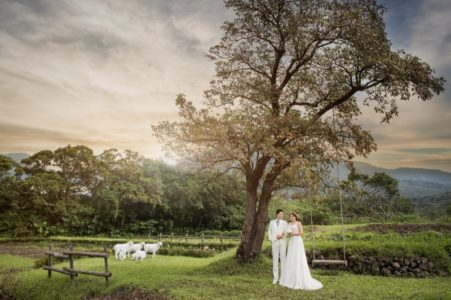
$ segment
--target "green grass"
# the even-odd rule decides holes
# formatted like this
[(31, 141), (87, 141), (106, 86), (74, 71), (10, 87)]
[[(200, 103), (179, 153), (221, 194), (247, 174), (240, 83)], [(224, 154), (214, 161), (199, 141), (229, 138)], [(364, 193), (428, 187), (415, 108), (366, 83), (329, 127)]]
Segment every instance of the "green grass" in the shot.
[[(62, 250), (67, 249), (71, 246), (80, 251), (105, 251), (105, 249), (112, 255), (114, 254), (113, 245), (117, 243), (122, 243), (128, 240), (101, 238), (79, 237), (62, 237), (40, 238), (33, 237), (31, 238), (0, 238), (0, 248), (2, 244), (12, 245), (19, 248), (31, 249), (35, 249), (39, 252), (42, 249), (48, 249), (50, 243), (54, 249)], [(160, 253), (166, 255), (181, 256), (204, 257), (211, 257), (218, 253), (237, 246), (239, 241), (227, 240), (222, 241), (213, 239), (198, 240), (190, 239), (187, 240), (178, 238), (170, 240), (164, 240)], [(138, 239), (134, 239), (135, 242), (146, 241)]]
[[(427, 231), (407, 234), (403, 235), (393, 232), (383, 234), (368, 232), (354, 232), (345, 230), (345, 239), (346, 251), (356, 253), (365, 253), (377, 256), (384, 256), (388, 257), (401, 256), (410, 257), (416, 255), (423, 255), (433, 260), (441, 269), (451, 271), (451, 258), (450, 254), (451, 248), (451, 235), (432, 231)], [(319, 250), (323, 253), (330, 256), (341, 257), (337, 253), (343, 249), (343, 242), (339, 233), (340, 227), (331, 228), (327, 226), (324, 233), (314, 235), (313, 241), (312, 236), (307, 230), (304, 240), (307, 251), (312, 249)]]
[[(451, 299), (451, 278), (432, 278), (416, 279), (355, 275), (345, 272), (312, 270), (312, 275), (323, 283), (324, 288), (317, 291), (302, 291), (283, 288), (271, 284), (271, 263), (269, 258), (263, 257), (255, 264), (243, 266), (236, 264), (232, 257), (235, 250), (231, 249), (212, 258), (196, 258), (159, 255), (156, 260), (148, 259), (142, 262), (110, 260), (110, 270), (114, 274), (107, 289), (102, 278), (80, 275), (72, 281), (67, 276), (54, 273), (51, 279), (47, 278), (47, 272), (41, 269), (29, 270), (33, 260), (26, 258), (0, 255), (1, 270), (20, 266), (23, 271), (6, 275), (1, 272), (0, 279), (7, 291), (16, 295), (17, 299), (78, 299), (87, 295), (93, 296), (107, 293), (117, 288), (130, 285), (151, 290), (156, 289), (168, 290), (176, 299), (280, 299), (284, 298), (301, 299)], [(77, 268), (102, 271), (104, 262), (100, 259), (80, 259), (74, 263)]]
[(16, 256), (7, 254), (5, 255), (0, 255), (0, 275), (5, 273), (12, 272), (27, 270), (32, 268), (35, 262), (35, 259), (30, 258), (26, 257)]
[[(47, 272), (41, 269), (33, 269), (36, 259), (7, 255), (0, 255), (0, 281), (1, 289), (16, 295), (17, 299), (79, 299), (85, 296), (98, 296), (126, 286), (138, 287), (150, 290), (167, 290), (175, 299), (338, 299), (451, 299), (451, 277), (423, 278), (423, 279), (358, 275), (345, 272), (311, 269), (313, 276), (323, 283), (324, 288), (317, 291), (308, 291), (292, 290), (272, 285), (271, 260), (263, 254), (257, 263), (243, 266), (237, 264), (233, 258), (235, 247), (208, 258), (201, 258), (159, 255), (155, 260), (148, 258), (142, 262), (128, 260), (120, 262), (110, 258), (110, 270), (113, 274), (108, 289), (104, 283), (104, 279), (85, 275), (80, 275), (72, 281), (65, 275), (54, 273), (51, 279), (47, 278)], [(353, 232), (348, 229), (359, 225), (345, 226), (347, 250), (366, 252), (370, 251), (383, 255), (402, 255), (423, 253), (434, 256), (449, 266), (450, 235), (431, 232), (421, 232), (402, 236), (396, 233), (380, 234), (365, 232)], [(323, 233), (315, 235), (315, 240), (311, 241), (308, 226), (304, 229), (307, 233), (305, 239), (306, 249), (311, 250), (313, 243), (318, 250), (340, 249), (342, 244), (337, 235), (341, 229), (341, 224), (332, 226), (321, 226)], [(63, 246), (78, 240), (80, 247), (100, 251), (99, 238), (82, 238), (58, 237), (53, 241)], [(75, 268), (97, 271), (103, 271), (103, 259), (76, 259)], [(48, 244), (42, 241), (23, 244), (46, 249)], [(267, 248), (269, 244), (266, 240), (263, 247)], [(174, 244), (184, 241), (174, 239)], [(60, 266), (69, 266), (67, 261)], [(116, 238), (107, 242), (117, 242)], [(92, 244), (83, 242), (92, 240)]]
[[(157, 236), (153, 236), (149, 238), (145, 236), (124, 237), (120, 238), (100, 237), (57, 236), (47, 237), (42, 237), (38, 236), (32, 237), (8, 237), (4, 236), (0, 238), (0, 243), (15, 242), (55, 242), (78, 243), (103, 244), (108, 244), (125, 243), (129, 241), (140, 242), (157, 242), (160, 238)], [(161, 242), (174, 243), (180, 242), (195, 244), (199, 244), (202, 242), (202, 238), (197, 236), (191, 236), (187, 238), (183, 237), (162, 237)], [(206, 237), (203, 239), (204, 243), (220, 244), (222, 239), (213, 237)], [(232, 243), (238, 243), (240, 239), (237, 237), (223, 237), (223, 243), (227, 244)]]

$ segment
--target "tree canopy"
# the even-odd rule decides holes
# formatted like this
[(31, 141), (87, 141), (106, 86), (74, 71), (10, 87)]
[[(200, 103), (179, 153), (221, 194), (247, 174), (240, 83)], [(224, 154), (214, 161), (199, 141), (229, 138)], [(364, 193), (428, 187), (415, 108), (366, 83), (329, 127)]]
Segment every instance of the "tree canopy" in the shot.
[[(216, 75), (206, 93), (205, 108), (197, 109), (182, 95), (178, 96), (176, 102), (183, 120), (179, 122), (164, 122), (154, 127), (155, 132), (180, 156), (207, 166), (218, 164), (239, 168), (245, 174), (257, 171), (267, 171), (267, 178), (290, 167), (298, 168), (299, 163), (322, 161), (314, 158), (336, 159), (349, 162), (355, 155), (366, 155), (377, 148), (369, 132), (354, 122), (356, 118), (361, 113), (359, 105), (371, 105), (385, 123), (398, 114), (398, 100), (409, 100), (413, 95), (422, 100), (428, 100), (443, 90), (443, 78), (434, 78), (432, 69), (417, 57), (404, 52), (391, 50), (391, 45), (384, 30), (383, 7), (371, 0), (347, 1), (278, 1), (233, 0), (224, 3), (236, 13), (236, 19), (223, 25), (224, 34), (220, 42), (209, 50), (209, 56), (216, 65)], [(336, 108), (335, 128), (330, 113), (332, 108)], [(356, 97), (359, 92), (365, 92), (360, 97)]]
[[(177, 122), (163, 122), (153, 127), (156, 134), (169, 148), (183, 158), (194, 162), (203, 167), (218, 167), (222, 170), (239, 169), (246, 179), (246, 221), (243, 230), (243, 240), (238, 252), (248, 249), (237, 256), (254, 258), (260, 252), (269, 199), (275, 189), (301, 181), (307, 172), (299, 171), (317, 172), (334, 162), (350, 163), (355, 156), (366, 156), (377, 148), (372, 135), (355, 121), (362, 112), (361, 105), (371, 106), (381, 117), (381, 122), (388, 122), (397, 115), (399, 101), (406, 101), (414, 97), (426, 101), (443, 91), (443, 78), (435, 77), (433, 69), (419, 58), (400, 50), (393, 50), (387, 37), (383, 18), (384, 8), (374, 0), (277, 0), (225, 0), (226, 7), (235, 11), (235, 19), (224, 23), (222, 37), (219, 43), (210, 48), (208, 56), (216, 65), (216, 73), (205, 95), (202, 108), (197, 108), (181, 93), (176, 100), (182, 120)], [(256, 240), (247, 240), (252, 235)]]

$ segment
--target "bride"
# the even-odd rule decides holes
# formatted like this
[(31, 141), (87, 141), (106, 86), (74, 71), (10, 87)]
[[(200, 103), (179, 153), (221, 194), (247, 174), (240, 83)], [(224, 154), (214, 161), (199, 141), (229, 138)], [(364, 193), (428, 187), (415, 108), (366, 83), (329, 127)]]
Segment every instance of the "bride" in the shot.
[(312, 277), (308, 265), (303, 241), (302, 237), (303, 233), (302, 224), (298, 220), (297, 213), (291, 212), (289, 216), (290, 217), (290, 221), (287, 232), (290, 238), (289, 240), (287, 254), (285, 261), (285, 267), (281, 269), (285, 271), (281, 275), (279, 284), (286, 287), (294, 289), (313, 290), (319, 289), (323, 287), (322, 283)]

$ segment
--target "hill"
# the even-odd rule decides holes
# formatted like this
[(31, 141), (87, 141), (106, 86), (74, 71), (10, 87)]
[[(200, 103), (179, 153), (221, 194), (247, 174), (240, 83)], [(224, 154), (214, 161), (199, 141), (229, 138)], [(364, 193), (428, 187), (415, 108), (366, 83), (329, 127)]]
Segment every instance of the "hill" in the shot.
[[(433, 169), (409, 168), (402, 168), (390, 169), (377, 167), (367, 163), (359, 162), (355, 162), (355, 166), (359, 174), (373, 175), (376, 172), (384, 172), (398, 180), (399, 184), (399, 188), (402, 195), (408, 198), (418, 198), (436, 195), (448, 192), (451, 192), (451, 173)], [(349, 172), (344, 166), (341, 166), (341, 179), (346, 178)]]
[(5, 153), (7, 154), (2, 154), (10, 158), (19, 163), (20, 163), (21, 160), (26, 158), (30, 156), (29, 154), (25, 153)]

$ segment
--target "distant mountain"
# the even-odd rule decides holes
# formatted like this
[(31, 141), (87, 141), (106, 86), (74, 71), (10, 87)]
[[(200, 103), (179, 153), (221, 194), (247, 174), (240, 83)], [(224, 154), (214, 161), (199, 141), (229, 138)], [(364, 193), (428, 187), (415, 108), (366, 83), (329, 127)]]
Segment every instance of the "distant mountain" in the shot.
[(361, 162), (354, 162), (354, 165), (357, 169), (360, 174), (372, 175), (377, 172), (386, 172), (389, 170), (384, 168), (375, 166), (367, 163)]
[[(399, 188), (402, 195), (409, 198), (418, 198), (425, 197), (448, 192), (451, 192), (451, 173), (446, 172), (439, 170), (415, 168), (403, 168), (389, 169), (377, 167), (367, 163), (361, 162), (355, 162), (354, 164), (359, 174), (373, 175), (376, 172), (384, 172), (389, 175), (398, 180), (399, 184)], [(340, 178), (345, 179), (349, 173), (345, 166), (340, 166)]]
[(22, 159), (29, 157), (30, 155), (26, 153), (9, 153), (5, 154), (2, 154), (10, 158), (19, 163), (20, 163)]

